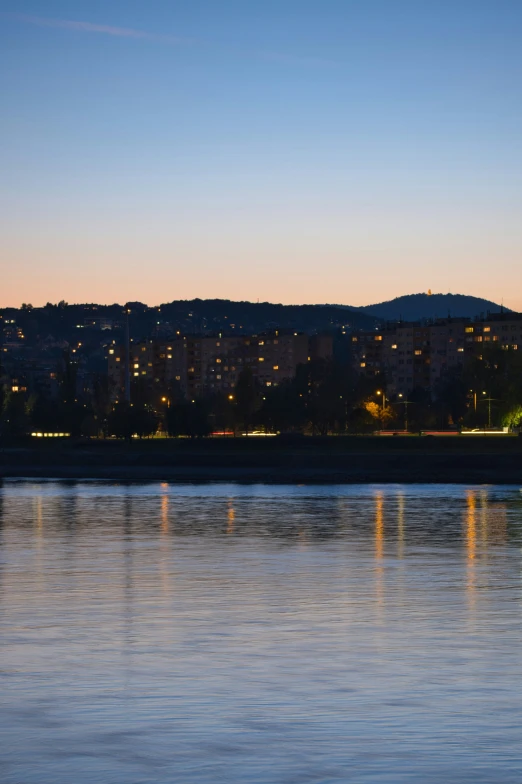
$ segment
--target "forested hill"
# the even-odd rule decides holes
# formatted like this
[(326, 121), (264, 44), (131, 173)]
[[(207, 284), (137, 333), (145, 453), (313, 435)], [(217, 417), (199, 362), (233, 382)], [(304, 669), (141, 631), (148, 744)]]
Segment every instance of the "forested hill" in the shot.
[[(238, 302), (218, 299), (212, 300), (195, 299), (186, 301), (181, 300), (151, 307), (139, 302), (130, 303), (131, 313), (130, 322), (131, 334), (136, 337), (148, 336), (154, 333), (167, 333), (178, 330), (186, 334), (221, 332), (236, 334), (249, 334), (277, 328), (315, 333), (344, 326), (348, 330), (354, 328), (372, 328), (376, 322), (375, 318), (356, 309), (332, 305), (287, 305), (268, 303)], [(123, 322), (124, 304), (103, 305), (91, 304), (69, 304), (62, 302), (58, 304), (48, 303), (45, 307), (35, 308), (27, 304), (19, 308), (5, 308), (0, 311), (5, 323), (9, 321), (21, 328), (27, 340), (46, 339), (49, 335), (56, 339), (69, 341), (78, 337), (78, 330), (100, 329), (102, 324), (104, 328), (121, 329)]]
[(421, 293), (402, 296), (392, 300), (359, 308), (361, 312), (385, 320), (395, 320), (414, 321), (418, 320), (450, 317), (465, 317), (474, 318), (489, 313), (497, 313), (502, 309), (500, 305), (488, 300), (472, 296), (457, 294), (432, 294)]

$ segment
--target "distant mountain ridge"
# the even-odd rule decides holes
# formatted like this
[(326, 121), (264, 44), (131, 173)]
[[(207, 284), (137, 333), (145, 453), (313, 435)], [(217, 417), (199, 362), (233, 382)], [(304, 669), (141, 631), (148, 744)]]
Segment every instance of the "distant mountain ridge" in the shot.
[[(482, 298), (459, 294), (435, 294), (419, 293), (397, 297), (392, 300), (366, 306), (358, 309), (363, 313), (385, 320), (393, 321), (397, 320), (412, 321), (450, 317), (463, 317), (474, 318), (489, 313), (499, 313), (503, 306)], [(504, 308), (504, 312), (510, 312), (508, 308)]]

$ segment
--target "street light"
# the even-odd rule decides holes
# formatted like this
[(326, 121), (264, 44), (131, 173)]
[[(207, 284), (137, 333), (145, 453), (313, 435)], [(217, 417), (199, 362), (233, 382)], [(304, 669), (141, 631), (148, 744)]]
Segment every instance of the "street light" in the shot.
[(404, 427), (405, 431), (408, 431), (408, 407), (411, 403), (407, 400), (403, 400), (404, 395), (402, 394), (404, 393), (398, 393), (398, 398), (400, 398), (400, 402), (403, 406), (404, 404)]

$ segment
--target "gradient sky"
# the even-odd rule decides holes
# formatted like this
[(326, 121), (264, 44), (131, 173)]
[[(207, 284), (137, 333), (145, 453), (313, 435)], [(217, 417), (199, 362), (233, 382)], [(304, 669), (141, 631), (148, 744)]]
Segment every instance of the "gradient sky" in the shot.
[(0, 306), (61, 300), (106, 302), (138, 300), (153, 304), (180, 298), (201, 297), (362, 305), (425, 290), (482, 295), (522, 311), (522, 1), (516, 0), (135, 0), (0, 0), (0, 81), (2, 116), (0, 127)]

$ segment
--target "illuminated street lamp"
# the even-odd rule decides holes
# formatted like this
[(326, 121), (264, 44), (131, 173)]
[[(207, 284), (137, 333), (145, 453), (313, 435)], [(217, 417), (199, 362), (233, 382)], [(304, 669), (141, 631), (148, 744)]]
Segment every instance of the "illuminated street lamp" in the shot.
[(408, 431), (408, 406), (411, 405), (411, 402), (402, 398), (404, 397), (403, 393), (398, 393), (399, 402), (404, 406), (404, 427), (405, 431)]

